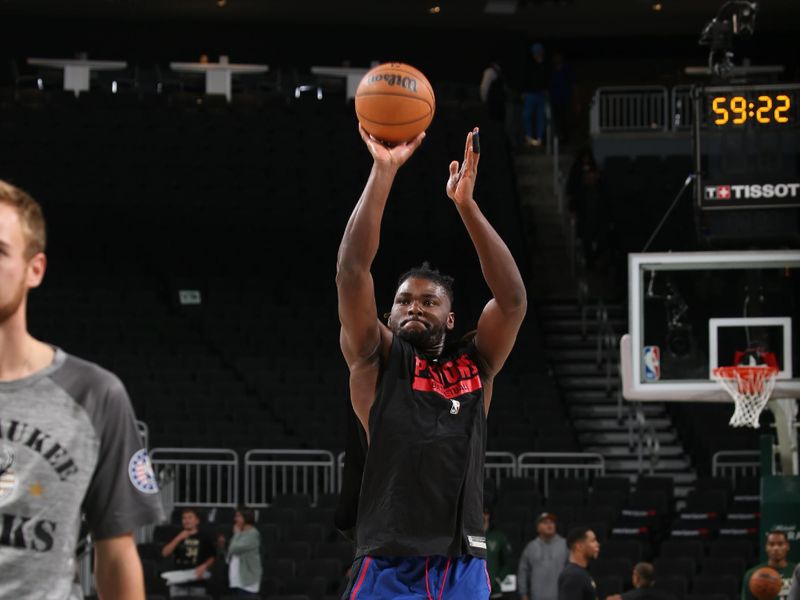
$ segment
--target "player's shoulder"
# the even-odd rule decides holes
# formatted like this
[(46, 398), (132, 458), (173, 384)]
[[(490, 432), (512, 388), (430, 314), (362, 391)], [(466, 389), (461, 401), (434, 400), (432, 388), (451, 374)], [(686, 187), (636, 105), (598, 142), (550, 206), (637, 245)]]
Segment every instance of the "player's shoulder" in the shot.
[(104, 398), (111, 402), (120, 401), (127, 401), (127, 394), (124, 386), (119, 377), (109, 370), (96, 363), (61, 350), (56, 351), (62, 354), (60, 367), (52, 373), (51, 378), (75, 399), (79, 400), (87, 397)]

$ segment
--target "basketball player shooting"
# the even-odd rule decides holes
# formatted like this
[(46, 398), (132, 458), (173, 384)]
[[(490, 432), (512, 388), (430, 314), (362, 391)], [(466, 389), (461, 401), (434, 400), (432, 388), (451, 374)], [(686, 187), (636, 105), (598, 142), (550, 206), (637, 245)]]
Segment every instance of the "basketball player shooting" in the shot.
[(424, 133), (407, 143), (388, 148), (359, 130), (374, 162), (366, 186), (348, 222), (338, 253), (337, 279), (342, 351), (350, 371), (350, 392), (353, 409), (366, 434), (367, 446), (355, 521), (356, 559), (345, 598), (361, 600), (408, 599), (414, 598), (466, 600), (490, 598), (490, 584), (486, 569), (486, 542), (483, 529), (483, 476), (487, 415), (491, 401), (493, 377), (500, 371), (514, 344), (527, 307), (525, 286), (510, 251), (479, 209), (473, 197), (479, 159), (476, 128), (467, 134), (463, 163), (451, 162), (446, 189), (476, 249), (484, 277), (494, 297), (485, 305), (472, 338), (446, 344), (446, 334), (454, 328), (453, 279), (425, 265), (401, 275), (386, 322), (379, 320), (370, 268), (378, 250), (381, 220), (396, 173), (422, 143)]

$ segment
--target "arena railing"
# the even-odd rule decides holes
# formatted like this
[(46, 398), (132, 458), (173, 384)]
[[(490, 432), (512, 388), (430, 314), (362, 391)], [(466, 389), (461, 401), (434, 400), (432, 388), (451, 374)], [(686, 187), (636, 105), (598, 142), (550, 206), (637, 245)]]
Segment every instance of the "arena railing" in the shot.
[[(485, 477), (494, 479), (495, 483), (499, 483), (505, 478), (516, 477), (518, 474), (518, 461), (516, 456), (512, 452), (496, 451), (487, 451), (485, 455)], [(342, 483), (342, 474), (344, 466), (344, 452), (338, 454), (337, 459), (337, 480), (336, 491), (340, 492)]]
[(672, 87), (670, 91), (671, 119), (671, 128), (676, 131), (690, 131), (694, 123), (694, 109), (691, 94), (692, 86), (686, 85)]
[(747, 477), (758, 476), (760, 473), (760, 453), (756, 450), (728, 450), (715, 452), (712, 457), (712, 476), (730, 478), (735, 488), (737, 477)]
[(665, 86), (651, 86), (623, 87), (599, 87), (593, 97), (590, 115), (590, 129), (592, 135), (603, 133), (646, 131), (650, 132), (665, 131), (669, 130), (670, 94)]
[(518, 460), (516, 456), (510, 452), (496, 451), (487, 451), (485, 457), (485, 478), (492, 478), (499, 486), (504, 478), (516, 477), (518, 474)]
[(518, 458), (518, 477), (531, 478), (535, 480), (546, 496), (549, 496), (549, 483), (551, 479), (564, 478), (574, 478), (590, 479), (595, 476), (601, 476), (605, 474), (605, 459), (600, 453), (545, 453), (530, 452), (520, 454)]
[(247, 452), (244, 458), (244, 496), (246, 505), (252, 507), (265, 507), (272, 503), (276, 496), (283, 494), (308, 494), (315, 503), (321, 494), (332, 493), (336, 490), (336, 474), (335, 459), (332, 452), (325, 450), (277, 449), (255, 449)]
[(212, 448), (155, 448), (149, 452), (157, 480), (163, 481), (171, 478), (172, 484), (161, 490), (165, 505), (178, 506), (211, 507), (236, 507), (239, 503), (239, 459), (235, 450)]

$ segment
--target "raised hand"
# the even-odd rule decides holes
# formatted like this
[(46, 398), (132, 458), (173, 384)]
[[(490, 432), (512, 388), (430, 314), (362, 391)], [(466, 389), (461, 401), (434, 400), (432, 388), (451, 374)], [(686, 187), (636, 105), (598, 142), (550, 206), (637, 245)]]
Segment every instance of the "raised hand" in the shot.
[(375, 161), (396, 168), (402, 166), (420, 145), (425, 136), (425, 132), (421, 133), (412, 140), (392, 147), (388, 147), (367, 133), (359, 123), (359, 132)]
[(458, 205), (472, 200), (480, 154), (474, 152), (472, 143), (473, 135), (478, 134), (479, 130), (476, 126), (472, 131), (467, 134), (464, 157), (460, 170), (458, 161), (451, 161), (449, 168), (449, 178), (447, 182), (446, 189), (447, 195)]

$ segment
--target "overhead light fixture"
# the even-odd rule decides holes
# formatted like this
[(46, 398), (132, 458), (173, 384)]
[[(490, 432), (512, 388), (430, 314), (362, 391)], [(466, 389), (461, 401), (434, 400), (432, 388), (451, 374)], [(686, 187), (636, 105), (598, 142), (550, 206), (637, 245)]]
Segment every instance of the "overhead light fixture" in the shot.
[(651, 5), (652, 10), (658, 12), (662, 10), (663, 6), (661, 2), (656, 2), (655, 1)]
[(217, 6), (221, 8), (226, 6), (227, 4), (227, 0), (216, 0)]
[(441, 8), (439, 5), (435, 5), (430, 8), (429, 9), (429, 13), (432, 14), (438, 14), (441, 12)]

